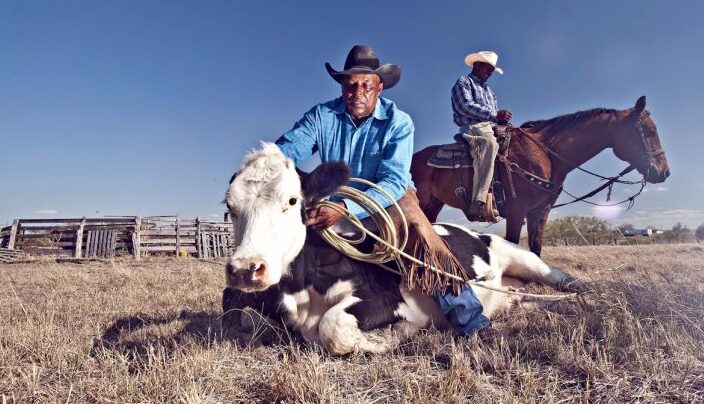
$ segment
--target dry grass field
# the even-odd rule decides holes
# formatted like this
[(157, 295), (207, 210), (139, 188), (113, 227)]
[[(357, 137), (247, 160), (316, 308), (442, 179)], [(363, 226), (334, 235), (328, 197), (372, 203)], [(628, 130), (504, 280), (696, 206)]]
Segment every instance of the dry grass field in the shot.
[[(544, 250), (545, 261), (593, 283), (594, 292), (578, 301), (555, 303), (543, 308), (522, 309), (493, 321), (493, 331), (465, 339), (429, 330), (388, 355), (333, 358), (317, 349), (289, 343), (265, 347), (241, 346), (222, 336), (219, 320), (223, 279), (221, 265), (189, 259), (165, 259), (68, 262), (45, 261), (28, 263), (0, 264), (0, 403), (137, 402), (227, 403), (232, 402), (350, 403), (393, 402), (561, 403), (566, 402), (702, 402), (704, 398), (704, 248), (695, 244), (638, 246), (555, 247)], [(535, 286), (529, 290), (548, 292), (547, 288)]]

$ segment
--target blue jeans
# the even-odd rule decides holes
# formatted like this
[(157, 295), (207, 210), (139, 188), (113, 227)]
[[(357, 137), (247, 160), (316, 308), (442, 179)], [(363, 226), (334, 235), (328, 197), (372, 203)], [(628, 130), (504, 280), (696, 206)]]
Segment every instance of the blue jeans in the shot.
[(472, 289), (465, 285), (458, 296), (453, 295), (451, 289), (448, 288), (445, 292), (439, 290), (434, 293), (434, 298), (441, 308), (446, 317), (456, 331), (463, 335), (470, 335), (477, 331), (490, 325), (490, 320), (482, 314), (483, 310), (483, 306)]

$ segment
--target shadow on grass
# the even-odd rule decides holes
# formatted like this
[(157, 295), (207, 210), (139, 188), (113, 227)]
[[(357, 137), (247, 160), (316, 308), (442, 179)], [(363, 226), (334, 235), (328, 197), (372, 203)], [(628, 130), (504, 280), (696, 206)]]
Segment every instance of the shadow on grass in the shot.
[[(130, 373), (144, 368), (149, 361), (149, 357), (155, 353), (164, 354), (171, 356), (178, 350), (190, 346), (197, 345), (208, 348), (221, 339), (222, 335), (219, 317), (220, 313), (182, 311), (175, 315), (152, 316), (139, 313), (118, 319), (104, 331), (100, 338), (95, 338), (91, 350), (91, 356), (98, 359), (114, 356), (121, 356), (129, 362)], [(168, 332), (176, 328), (177, 332)]]
[(119, 358), (128, 362), (130, 374), (148, 369), (154, 358), (162, 356), (169, 358), (180, 353), (195, 349), (210, 349), (221, 342), (229, 342), (241, 347), (255, 347), (264, 345), (287, 344), (294, 339), (278, 325), (263, 317), (253, 310), (247, 309), (228, 310), (225, 314), (218, 312), (195, 311), (183, 310), (175, 314), (155, 316), (140, 313), (115, 320), (102, 334), (100, 338), (95, 338), (91, 350), (91, 356), (97, 359)]

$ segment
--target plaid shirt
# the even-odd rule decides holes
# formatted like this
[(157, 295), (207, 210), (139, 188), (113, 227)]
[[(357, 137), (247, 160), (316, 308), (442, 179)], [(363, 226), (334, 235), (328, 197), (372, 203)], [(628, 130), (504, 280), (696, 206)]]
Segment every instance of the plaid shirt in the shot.
[(470, 74), (461, 76), (453, 87), (451, 97), (454, 123), (460, 127), (467, 127), (480, 122), (496, 121), (497, 109), (498, 111), (496, 97), (491, 88), (474, 76)]
[[(316, 105), (297, 122), (292, 129), (281, 136), (276, 142), (283, 153), (297, 164), (319, 151), (321, 162), (342, 161), (350, 166), (352, 176), (362, 178), (375, 183), (385, 190), (397, 201), (404, 195), (408, 187), (413, 186), (410, 174), (410, 167), (413, 150), (414, 125), (409, 115), (398, 109), (394, 103), (386, 98), (379, 97), (371, 118), (366, 119), (358, 129), (346, 111), (346, 107), (341, 97), (334, 100)], [(391, 202), (378, 191), (357, 183), (351, 185), (361, 190), (384, 207), (390, 206)], [(350, 212), (360, 218), (369, 216), (362, 208), (348, 200), (343, 200)]]

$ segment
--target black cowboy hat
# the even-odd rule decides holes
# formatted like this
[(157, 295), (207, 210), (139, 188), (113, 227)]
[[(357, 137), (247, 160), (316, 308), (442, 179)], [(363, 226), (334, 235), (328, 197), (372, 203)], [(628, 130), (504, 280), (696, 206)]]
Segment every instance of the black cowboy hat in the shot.
[(401, 71), (400, 67), (394, 64), (387, 64), (381, 65), (374, 51), (370, 46), (364, 45), (355, 45), (348, 54), (345, 63), (343, 71), (338, 71), (332, 68), (330, 63), (325, 62), (325, 67), (332, 78), (340, 84), (344, 76), (355, 74), (376, 74), (380, 77), (385, 89), (389, 89), (400, 81)]

